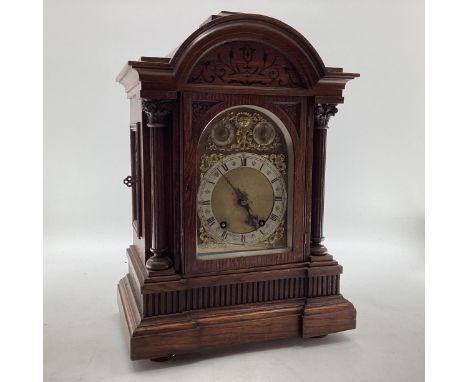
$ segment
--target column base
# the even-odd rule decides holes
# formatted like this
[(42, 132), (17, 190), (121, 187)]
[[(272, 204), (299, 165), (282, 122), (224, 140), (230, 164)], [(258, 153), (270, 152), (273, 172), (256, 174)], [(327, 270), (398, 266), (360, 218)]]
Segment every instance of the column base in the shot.
[(152, 255), (146, 262), (146, 269), (154, 271), (165, 270), (169, 269), (172, 265), (172, 261), (169, 258), (165, 257), (161, 257), (157, 255)]
[(328, 250), (325, 246), (321, 244), (317, 244), (311, 243), (310, 250), (310, 255), (313, 256), (321, 256), (326, 255), (328, 254)]

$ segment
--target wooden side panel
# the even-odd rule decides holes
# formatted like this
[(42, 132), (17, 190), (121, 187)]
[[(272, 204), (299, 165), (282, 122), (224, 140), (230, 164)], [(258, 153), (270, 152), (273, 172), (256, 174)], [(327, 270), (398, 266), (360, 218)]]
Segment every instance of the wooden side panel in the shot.
[(151, 236), (148, 225), (149, 222), (148, 213), (149, 200), (147, 192), (148, 183), (145, 174), (147, 171), (147, 158), (145, 154), (147, 150), (145, 138), (145, 130), (142, 125), (142, 118), (141, 103), (139, 97), (134, 97), (130, 99), (130, 131), (131, 137), (130, 141), (131, 147), (131, 175), (134, 180), (134, 185), (132, 188), (132, 210), (133, 242), (136, 251), (143, 262), (145, 258), (145, 252), (148, 248), (148, 240)]

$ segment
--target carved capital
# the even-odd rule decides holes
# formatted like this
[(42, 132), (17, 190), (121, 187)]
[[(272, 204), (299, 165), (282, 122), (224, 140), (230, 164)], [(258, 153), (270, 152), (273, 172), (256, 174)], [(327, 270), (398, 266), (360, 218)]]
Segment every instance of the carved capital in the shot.
[(149, 122), (147, 127), (162, 127), (166, 125), (172, 112), (173, 106), (172, 100), (147, 100), (143, 99), (142, 102), (142, 109), (147, 116)]
[(338, 111), (336, 104), (316, 104), (314, 111), (314, 120), (316, 129), (324, 129), (328, 128), (328, 124), (330, 117), (335, 115)]

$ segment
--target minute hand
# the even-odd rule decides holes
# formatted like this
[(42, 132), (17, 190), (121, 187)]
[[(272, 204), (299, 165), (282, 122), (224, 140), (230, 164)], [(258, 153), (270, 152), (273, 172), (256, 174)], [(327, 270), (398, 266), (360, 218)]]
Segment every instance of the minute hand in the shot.
[(218, 170), (230, 186), (234, 191), (239, 201), (245, 199), (246, 195), (232, 184), (228, 177), (226, 177), (218, 168)]
[(249, 204), (247, 197), (247, 194), (241, 191), (232, 184), (228, 177), (223, 174), (218, 168), (218, 170), (230, 186), (234, 191), (238, 200), (238, 204), (244, 208), (245, 208), (248, 214), (248, 218), (247, 223), (254, 227), (255, 229), (258, 228), (258, 216), (253, 214), (253, 212), (250, 207)]

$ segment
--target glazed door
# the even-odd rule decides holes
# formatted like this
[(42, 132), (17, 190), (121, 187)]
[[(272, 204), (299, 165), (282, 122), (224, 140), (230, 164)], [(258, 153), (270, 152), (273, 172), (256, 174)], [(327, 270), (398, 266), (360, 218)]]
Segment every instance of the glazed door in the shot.
[(183, 156), (184, 160), (182, 221), (184, 235), (183, 252), (185, 273), (194, 274), (244, 269), (301, 262), (305, 260), (308, 227), (307, 210), (309, 205), (306, 196), (310, 187), (310, 170), (308, 150), (307, 105), (304, 99), (297, 97), (278, 97), (266, 96), (187, 93), (182, 98), (183, 116)]

